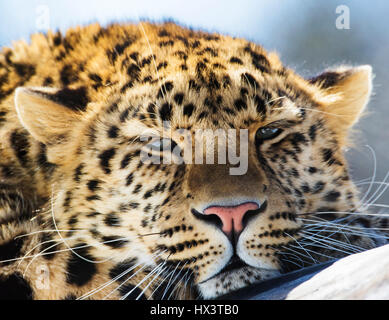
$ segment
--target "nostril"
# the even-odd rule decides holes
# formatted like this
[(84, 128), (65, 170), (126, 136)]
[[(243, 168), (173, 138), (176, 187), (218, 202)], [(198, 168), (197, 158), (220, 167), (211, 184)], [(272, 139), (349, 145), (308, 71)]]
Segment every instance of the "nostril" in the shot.
[(215, 214), (206, 215), (194, 209), (191, 210), (191, 211), (194, 216), (199, 219), (214, 225), (221, 229), (223, 225), (223, 223), (221, 219)]
[(265, 200), (261, 206), (257, 209), (255, 210), (251, 210), (247, 211), (243, 217), (242, 221), (242, 225), (243, 229), (247, 226), (249, 222), (261, 213), (265, 211), (267, 207), (267, 201)]

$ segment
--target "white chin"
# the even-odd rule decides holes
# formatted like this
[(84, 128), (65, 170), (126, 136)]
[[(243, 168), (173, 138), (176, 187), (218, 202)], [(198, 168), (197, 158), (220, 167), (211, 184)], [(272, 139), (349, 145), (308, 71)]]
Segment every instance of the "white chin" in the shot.
[(253, 267), (248, 266), (238, 269), (220, 274), (202, 283), (198, 284), (198, 288), (201, 294), (204, 299), (212, 299), (231, 292), (244, 287), (279, 275), (280, 274), (278, 270), (259, 269)]

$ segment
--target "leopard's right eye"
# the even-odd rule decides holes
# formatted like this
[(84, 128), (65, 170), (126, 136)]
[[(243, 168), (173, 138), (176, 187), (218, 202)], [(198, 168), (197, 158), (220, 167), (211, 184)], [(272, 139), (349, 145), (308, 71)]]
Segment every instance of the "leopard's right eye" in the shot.
[(166, 138), (157, 138), (148, 143), (148, 148), (149, 146), (152, 150), (159, 151), (173, 151), (177, 146), (177, 144), (173, 140)]
[(160, 149), (162, 146), (162, 139), (156, 139), (154, 140), (153, 140), (149, 143), (148, 144), (149, 147), (153, 149)]
[(259, 128), (256, 133), (256, 140), (260, 142), (260, 141), (272, 139), (278, 136), (282, 131), (282, 129), (269, 127), (261, 127), (263, 128)]

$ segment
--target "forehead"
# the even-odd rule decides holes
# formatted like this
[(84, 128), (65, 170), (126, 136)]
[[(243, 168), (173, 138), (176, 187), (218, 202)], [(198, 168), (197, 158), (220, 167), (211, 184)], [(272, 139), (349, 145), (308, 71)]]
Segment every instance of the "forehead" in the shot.
[(121, 114), (129, 114), (128, 119), (131, 124), (128, 130), (135, 134), (140, 129), (150, 128), (161, 130), (167, 125), (175, 129), (218, 128), (249, 128), (252, 124), (265, 125), (279, 120), (301, 121), (305, 116), (305, 110), (314, 107), (314, 102), (299, 97), (295, 91), (286, 92), (280, 89), (277, 83), (270, 83), (263, 79), (253, 86), (241, 79), (232, 79), (228, 87), (217, 90), (210, 90), (205, 86), (200, 86), (196, 88), (191, 87), (191, 80), (189, 75), (175, 75), (175, 80), (168, 80), (157, 86), (147, 88), (144, 94), (139, 94), (135, 96), (127, 95), (121, 102), (122, 107), (118, 109)]
[(130, 108), (133, 120), (150, 127), (160, 127), (164, 121), (170, 121), (174, 127), (237, 127), (247, 126), (254, 122), (263, 122), (276, 121), (281, 118), (292, 119), (298, 115), (302, 106), (310, 108), (315, 104), (310, 94), (304, 87), (308, 85), (288, 69), (284, 68), (275, 55), (268, 55), (263, 48), (245, 40), (222, 36), (198, 33), (166, 25), (158, 28), (146, 27), (144, 36), (140, 34), (133, 50), (128, 50), (120, 65), (120, 99), (121, 109)]

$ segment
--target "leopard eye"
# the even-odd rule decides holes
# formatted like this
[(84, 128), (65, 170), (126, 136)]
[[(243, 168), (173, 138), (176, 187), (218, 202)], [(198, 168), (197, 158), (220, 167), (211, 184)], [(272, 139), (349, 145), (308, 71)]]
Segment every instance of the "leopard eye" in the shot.
[(159, 151), (173, 151), (174, 149), (177, 145), (173, 140), (165, 138), (159, 138), (152, 140), (148, 145), (152, 150)]
[(256, 140), (260, 141), (272, 139), (279, 135), (282, 131), (281, 129), (277, 128), (265, 127), (263, 127), (259, 129), (258, 130), (256, 133)]
[(151, 149), (155, 149), (158, 150), (162, 148), (163, 143), (162, 139), (153, 139), (155, 140), (150, 140), (152, 141), (148, 143), (148, 145)]

